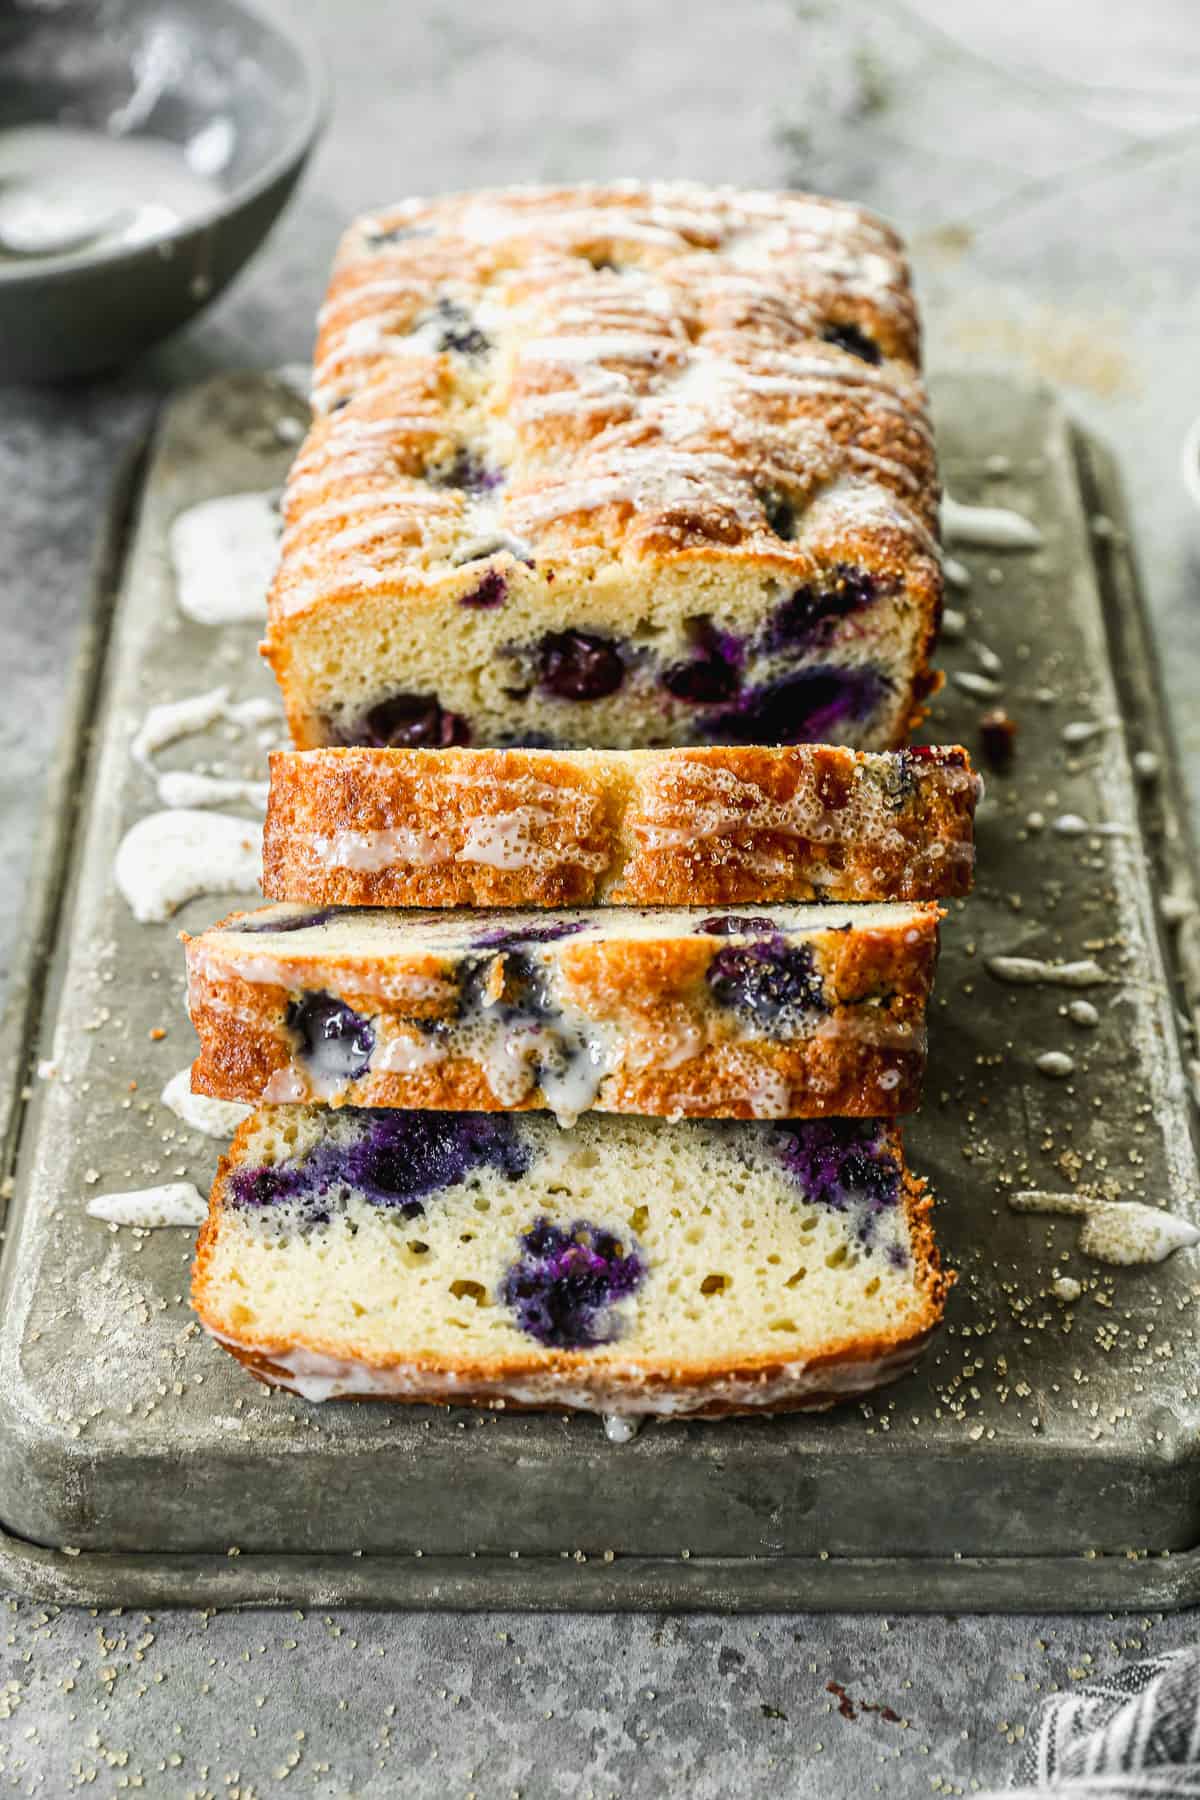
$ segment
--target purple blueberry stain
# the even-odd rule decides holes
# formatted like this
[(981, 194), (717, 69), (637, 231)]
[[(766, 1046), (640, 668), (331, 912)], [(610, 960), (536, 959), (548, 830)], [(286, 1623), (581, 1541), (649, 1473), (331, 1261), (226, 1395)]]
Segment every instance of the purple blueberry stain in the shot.
[(706, 616), (688, 622), (694, 651), (688, 659), (668, 666), (659, 677), (663, 687), (675, 698), (691, 704), (714, 704), (730, 700), (738, 690), (745, 650), (743, 641), (731, 633), (719, 631)]
[(715, 1004), (734, 1012), (772, 1036), (788, 1035), (815, 1015), (829, 1011), (821, 976), (816, 972), (812, 947), (804, 944), (790, 944), (781, 933), (748, 944), (728, 945), (711, 957), (705, 977)]
[(705, 721), (704, 732), (709, 742), (778, 744), (835, 741), (833, 733), (849, 724), (862, 722), (874, 712), (892, 684), (874, 666), (817, 665), (742, 692), (735, 706)]
[(845, 564), (837, 564), (821, 589), (807, 584), (797, 589), (775, 611), (767, 626), (766, 646), (769, 651), (786, 655), (804, 651), (828, 639), (838, 621), (868, 607), (880, 597), (880, 582), (870, 572)]
[(458, 605), (475, 610), (492, 610), (504, 604), (508, 593), (508, 581), (500, 570), (490, 568), (473, 590), (459, 597)]
[(506, 950), (517, 945), (528, 943), (550, 943), (583, 931), (587, 925), (585, 921), (558, 921), (515, 927), (497, 926), (476, 934), (471, 940), (474, 947), (484, 949)]
[(448, 462), (427, 465), (424, 478), (433, 485), (452, 488), (475, 494), (487, 493), (504, 484), (504, 472), (489, 464), (473, 447), (461, 444)]
[(379, 748), (445, 748), (470, 743), (471, 732), (466, 720), (442, 706), (436, 694), (399, 693), (379, 702), (365, 713), (356, 728), (338, 738), (346, 744), (361, 744)]
[(299, 1054), (315, 1076), (324, 1081), (336, 1082), (358, 1079), (369, 1066), (375, 1043), (375, 1033), (370, 1021), (337, 998), (324, 992), (308, 993), (289, 1004), (285, 1018), (286, 1026), (299, 1040)]
[(709, 705), (729, 701), (737, 691), (738, 672), (721, 663), (702, 659), (693, 660), (669, 666), (661, 676), (662, 685), (673, 698), (694, 705)]
[(446, 295), (438, 300), (434, 318), (438, 326), (437, 347), (439, 351), (460, 353), (472, 358), (483, 355), (492, 349), (492, 341), (478, 325), (472, 311)]
[(401, 1205), (410, 1217), (410, 1210), (423, 1211), (422, 1201), (434, 1192), (460, 1184), (473, 1173), (489, 1167), (511, 1181), (525, 1175), (531, 1162), (530, 1150), (513, 1118), (505, 1114), (475, 1114), (389, 1109), (374, 1112), (368, 1132), (351, 1148), (345, 1164), (351, 1181), (374, 1205)]
[(716, 914), (703, 919), (695, 928), (698, 934), (725, 937), (730, 936), (772, 934), (778, 933), (778, 922), (768, 916), (725, 914)]
[(882, 362), (882, 353), (878, 344), (855, 323), (828, 323), (822, 333), (823, 341), (839, 348), (876, 367)]
[(227, 928), (238, 933), (284, 933), (324, 926), (338, 915), (339, 910), (336, 906), (318, 910), (308, 911), (282, 919), (248, 920)]
[(228, 1192), (232, 1205), (247, 1212), (262, 1213), (279, 1206), (299, 1207), (304, 1226), (327, 1224), (331, 1216), (330, 1190), (337, 1185), (339, 1179), (334, 1160), (320, 1149), (301, 1160), (272, 1164), (241, 1166), (229, 1177)]
[(602, 635), (572, 630), (545, 634), (537, 646), (538, 682), (545, 691), (558, 698), (576, 702), (592, 701), (609, 696), (619, 689), (625, 677), (625, 665), (613, 640)]
[(771, 1128), (771, 1139), (782, 1164), (808, 1203), (827, 1207), (850, 1217), (856, 1238), (869, 1247), (881, 1215), (896, 1208), (900, 1195), (900, 1168), (886, 1136), (876, 1120), (820, 1119), (791, 1121)]
[[(551, 994), (549, 972), (545, 965), (518, 948), (503, 947), (476, 957), (465, 957), (460, 967), (458, 1004), (460, 1016), (481, 1012), (508, 1025), (541, 1028), (560, 1016), (561, 1010)], [(494, 990), (497, 955), (501, 958), (501, 985), (498, 993)]]
[(901, 812), (918, 792), (924, 770), (933, 767), (964, 767), (967, 759), (962, 751), (934, 746), (919, 745), (908, 747), (894, 754), (890, 761), (885, 791), (888, 802), (894, 811)]
[(500, 1299), (510, 1308), (520, 1329), (550, 1349), (585, 1349), (613, 1342), (620, 1333), (611, 1308), (636, 1292), (647, 1274), (645, 1260), (634, 1243), (627, 1246), (612, 1232), (585, 1220), (577, 1221), (567, 1230), (540, 1217), (520, 1239), (520, 1255), (508, 1270), (500, 1289)]
[(461, 1184), (489, 1167), (508, 1180), (519, 1180), (529, 1169), (533, 1156), (517, 1123), (510, 1115), (350, 1108), (340, 1111), (339, 1121), (353, 1120), (356, 1131), (349, 1142), (322, 1141), (306, 1155), (277, 1164), (237, 1169), (229, 1181), (234, 1204), (247, 1209), (264, 1209), (291, 1202), (301, 1203), (306, 1224), (327, 1223), (334, 1210), (344, 1210), (347, 1190), (357, 1191), (375, 1206), (411, 1220), (424, 1214), (426, 1200), (438, 1192)]

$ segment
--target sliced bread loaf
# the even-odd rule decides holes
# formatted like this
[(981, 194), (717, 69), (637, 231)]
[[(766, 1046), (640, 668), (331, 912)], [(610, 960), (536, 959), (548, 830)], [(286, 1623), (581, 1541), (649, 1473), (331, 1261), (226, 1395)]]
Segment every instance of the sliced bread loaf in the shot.
[(196, 1256), (192, 1298), (204, 1326), (259, 1378), (317, 1401), (342, 1396), (673, 1416), (821, 1407), (868, 1391), (910, 1368), (940, 1318), (949, 1278), (939, 1267), (923, 1185), (905, 1170), (898, 1133), (877, 1121), (790, 1122), (784, 1125), (585, 1119), (567, 1133), (535, 1116), (264, 1108), (243, 1125), (219, 1171)]
[(264, 890), (271, 899), (357, 905), (711, 905), (725, 902), (922, 900), (965, 894), (972, 883), (974, 813), (979, 786), (965, 751), (952, 745), (873, 754), (826, 746), (612, 752), (338, 749), (274, 754), (264, 843)]
[(586, 1110), (674, 1116), (776, 1117), (891, 1114), (916, 1106), (925, 1058), (925, 1010), (937, 956), (939, 909), (936, 904), (872, 906), (776, 906), (729, 910), (605, 908), (562, 912), (435, 912), (278, 906), (232, 918), (186, 943), (191, 1015), (202, 1044), (193, 1074), (194, 1090), (224, 1099), (481, 1110), (550, 1107), (566, 1122)]

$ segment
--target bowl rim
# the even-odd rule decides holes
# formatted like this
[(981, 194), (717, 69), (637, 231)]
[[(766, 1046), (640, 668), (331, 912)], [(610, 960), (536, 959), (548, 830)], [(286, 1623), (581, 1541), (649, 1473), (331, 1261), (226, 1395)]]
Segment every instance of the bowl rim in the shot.
[(1200, 508), (1200, 414), (1192, 419), (1185, 432), (1180, 448), (1180, 465), (1183, 484), (1193, 504)]
[(256, 173), (205, 210), (190, 215), (162, 233), (135, 243), (0, 264), (0, 289), (12, 289), (143, 259), (148, 254), (161, 254), (162, 246), (180, 243), (244, 209), (295, 167), (302, 166), (328, 122), (332, 90), (314, 37), (306, 27), (265, 9), (255, 0), (226, 0), (232, 10), (242, 13), (293, 50), (301, 62), (304, 80), (305, 112), (297, 128)]

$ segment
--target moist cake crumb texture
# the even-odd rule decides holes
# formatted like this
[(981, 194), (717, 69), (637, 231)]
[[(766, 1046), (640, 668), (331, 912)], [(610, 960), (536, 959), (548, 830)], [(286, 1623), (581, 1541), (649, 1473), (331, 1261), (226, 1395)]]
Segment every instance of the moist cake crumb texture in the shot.
[(906, 1172), (896, 1131), (877, 1121), (755, 1123), (585, 1119), (566, 1132), (544, 1118), (265, 1107), (241, 1129), (219, 1177), (198, 1254), (193, 1298), (206, 1325), (256, 1371), (285, 1385), (365, 1396), (580, 1406), (601, 1410), (683, 1413), (817, 1404), (874, 1386), (910, 1365), (939, 1317), (946, 1283), (937, 1265), (922, 1187)]

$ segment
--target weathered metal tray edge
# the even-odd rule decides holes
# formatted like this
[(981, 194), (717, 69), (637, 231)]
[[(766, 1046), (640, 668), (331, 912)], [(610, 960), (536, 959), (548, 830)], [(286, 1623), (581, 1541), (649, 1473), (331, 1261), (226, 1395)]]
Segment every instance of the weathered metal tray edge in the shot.
[[(309, 1604), (402, 1609), (568, 1611), (879, 1611), (1172, 1610), (1200, 1603), (1200, 1546), (1186, 1551), (1015, 1557), (623, 1557), (288, 1554), (116, 1554), (49, 1549), (9, 1533), (0, 1525), (0, 1587), (45, 1602), (69, 1605), (267, 1607)], [(77, 802), (88, 761), (93, 708), (102, 682), (112, 613), (130, 530), (139, 506), (145, 455), (139, 452), (123, 470), (97, 554), (89, 614), (68, 690), (62, 738), (48, 777), (43, 822), (34, 854), (20, 949), (0, 1030), (0, 1170), (9, 1177), (20, 1141), (31, 1030), (38, 1018), (77, 831)], [(1196, 870), (1181, 782), (1125, 516), (1115, 458), (1094, 439), (1076, 430), (1074, 445), (1086, 509), (1114, 527), (1093, 539), (1093, 554), (1113, 655), (1113, 667), (1135, 747), (1158, 756), (1161, 772), (1154, 795), (1159, 819), (1146, 844), (1165, 890), (1196, 892)], [(1193, 912), (1164, 945), (1193, 1041), (1200, 1012), (1200, 923)]]
[(0, 1019), (0, 1178), (8, 1178), (15, 1164), (25, 1109), (29, 1043), (36, 1040), (47, 976), (65, 899), (95, 715), (124, 560), (136, 514), (152, 433), (148, 433), (121, 464), (93, 557), (88, 602), (75, 659), (69, 673), (59, 738), (47, 774), (38, 833), (32, 851), (23, 914), (13, 957), (9, 990)]
[[(1154, 793), (1158, 830), (1143, 837), (1163, 893), (1176, 893), (1193, 902), (1200, 891), (1200, 874), (1176, 743), (1167, 710), (1158, 657), (1148, 618), (1117, 461), (1110, 449), (1075, 425), (1070, 435), (1084, 504), (1090, 519), (1105, 521), (1113, 528), (1091, 534), (1092, 557), (1103, 605), (1113, 668), (1130, 730), (1130, 753), (1147, 752), (1157, 759), (1160, 773)], [(1178, 985), (1178, 998), (1196, 1092), (1200, 1098), (1200, 911), (1195, 905), (1181, 908), (1177, 926), (1164, 943), (1164, 962)]]
[(237, 1609), (308, 1606), (400, 1610), (571, 1612), (907, 1612), (1110, 1612), (1183, 1609), (1200, 1601), (1200, 1552), (1016, 1558), (822, 1558), (785, 1556), (737, 1558), (574, 1557), (257, 1555), (114, 1555), (46, 1550), (0, 1534), (0, 1587), (46, 1604)]

